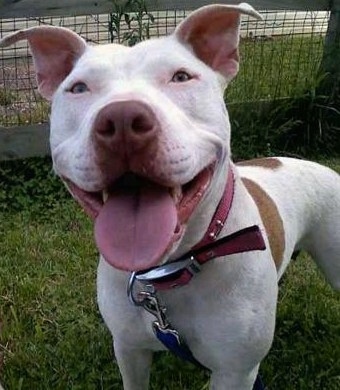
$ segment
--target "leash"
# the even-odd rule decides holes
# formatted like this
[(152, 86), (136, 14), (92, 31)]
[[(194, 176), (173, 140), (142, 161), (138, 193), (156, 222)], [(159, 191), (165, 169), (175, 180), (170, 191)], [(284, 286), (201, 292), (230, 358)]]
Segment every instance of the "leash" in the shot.
[[(171, 324), (166, 316), (166, 307), (160, 303), (157, 291), (165, 290), (186, 285), (200, 271), (203, 264), (217, 257), (256, 250), (265, 250), (266, 246), (259, 226), (255, 225), (242, 229), (222, 238), (217, 239), (227, 219), (232, 204), (234, 193), (234, 175), (230, 167), (225, 190), (213, 217), (205, 234), (199, 243), (194, 246), (191, 251), (171, 262), (145, 271), (133, 272), (130, 277), (127, 289), (127, 294), (130, 300), (134, 305), (142, 307), (156, 317), (152, 327), (156, 337), (165, 347), (178, 357), (190, 362), (203, 369), (209, 370), (196, 359), (180, 334)], [(253, 390), (265, 390), (262, 381), (258, 374), (254, 385)], [(136, 294), (135, 290), (136, 281), (142, 285), (143, 289)]]

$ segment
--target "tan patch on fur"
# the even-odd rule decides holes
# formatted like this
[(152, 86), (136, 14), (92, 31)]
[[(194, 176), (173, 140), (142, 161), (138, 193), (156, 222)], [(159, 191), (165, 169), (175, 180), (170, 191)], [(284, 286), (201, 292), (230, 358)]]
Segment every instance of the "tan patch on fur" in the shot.
[(239, 162), (235, 165), (242, 166), (254, 166), (261, 167), (274, 170), (277, 169), (282, 166), (282, 165), (281, 161), (276, 158), (269, 157), (267, 158), (262, 158), (247, 160)]
[(279, 269), (282, 263), (285, 246), (285, 239), (283, 223), (275, 203), (270, 197), (258, 184), (251, 180), (246, 178), (241, 178), (244, 184), (257, 205), (259, 211), (268, 237), (271, 251), (277, 270)]

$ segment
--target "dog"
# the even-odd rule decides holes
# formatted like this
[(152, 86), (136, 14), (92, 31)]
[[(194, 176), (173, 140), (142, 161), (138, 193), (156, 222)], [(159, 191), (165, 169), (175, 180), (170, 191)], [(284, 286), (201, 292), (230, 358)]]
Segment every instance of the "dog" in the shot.
[(189, 358), (211, 371), (210, 389), (249, 390), (253, 388), (261, 361), (269, 351), (274, 333), (278, 283), (294, 252), (303, 249), (310, 253), (333, 287), (340, 289), (340, 179), (338, 173), (315, 163), (287, 158), (265, 158), (234, 164), (231, 158), (230, 143), (230, 124), (223, 98), (224, 89), (237, 74), (239, 66), (238, 54), (240, 19), (242, 13), (260, 20), (260, 15), (247, 3), (236, 5), (209, 5), (195, 11), (179, 24), (171, 36), (141, 42), (132, 48), (114, 44), (91, 46), (76, 34), (64, 28), (47, 26), (35, 27), (13, 33), (0, 41), (3, 47), (24, 39), (28, 41), (33, 57), (40, 94), (52, 102), (50, 142), (54, 168), (75, 198), (94, 221), (95, 240), (101, 255), (97, 273), (98, 302), (101, 313), (113, 337), (114, 348), (125, 390), (148, 389), (152, 352), (168, 347), (162, 336), (176, 337), (176, 348), (184, 345)]

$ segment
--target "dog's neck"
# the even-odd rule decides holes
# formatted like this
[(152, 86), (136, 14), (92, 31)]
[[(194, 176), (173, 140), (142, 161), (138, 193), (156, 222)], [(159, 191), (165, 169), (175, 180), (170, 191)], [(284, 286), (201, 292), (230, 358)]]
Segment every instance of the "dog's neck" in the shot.
[(191, 250), (202, 239), (209, 227), (210, 222), (214, 215), (225, 190), (227, 183), (228, 173), (231, 168), (233, 170), (235, 178), (237, 178), (238, 174), (232, 162), (228, 161), (223, 164), (215, 173), (212, 179), (214, 183), (210, 184), (210, 189), (197, 207), (192, 216), (191, 216), (184, 235), (181, 241), (178, 242), (164, 260), (164, 262), (172, 261), (179, 258), (185, 253)]
[(165, 290), (181, 286), (188, 284), (194, 274), (200, 272), (201, 266), (207, 262), (217, 257), (226, 256), (232, 254), (257, 250), (264, 250), (266, 247), (259, 225), (246, 226), (225, 237), (221, 237), (220, 234), (224, 226), (228, 221), (228, 216), (232, 206), (233, 202), (235, 187), (235, 178), (232, 164), (229, 167), (225, 188), (222, 196), (212, 217), (209, 225), (202, 239), (191, 248), (190, 250), (180, 257), (163, 265), (155, 267), (145, 272), (143, 271), (133, 273), (132, 282), (136, 279), (144, 284), (151, 285), (157, 290)]
[(215, 211), (210, 223), (203, 237), (193, 248), (194, 250), (202, 247), (211, 243), (215, 241), (219, 235), (223, 227), (227, 220), (232, 204), (234, 196), (235, 179), (234, 174), (233, 168), (231, 164), (229, 164), (227, 179), (224, 191)]

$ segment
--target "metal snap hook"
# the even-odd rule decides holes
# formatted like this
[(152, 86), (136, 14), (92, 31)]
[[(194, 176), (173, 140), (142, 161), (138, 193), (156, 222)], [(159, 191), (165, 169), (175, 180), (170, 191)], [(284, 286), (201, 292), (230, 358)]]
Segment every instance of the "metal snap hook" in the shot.
[(160, 303), (156, 294), (156, 289), (151, 284), (142, 286), (149, 290), (143, 290), (138, 293), (137, 298), (134, 291), (134, 287), (136, 280), (136, 272), (133, 272), (130, 277), (127, 288), (127, 294), (130, 300), (134, 305), (143, 307), (147, 311), (151, 314), (155, 316), (158, 326), (163, 329), (167, 328), (169, 324), (166, 318), (165, 311), (167, 310)]

